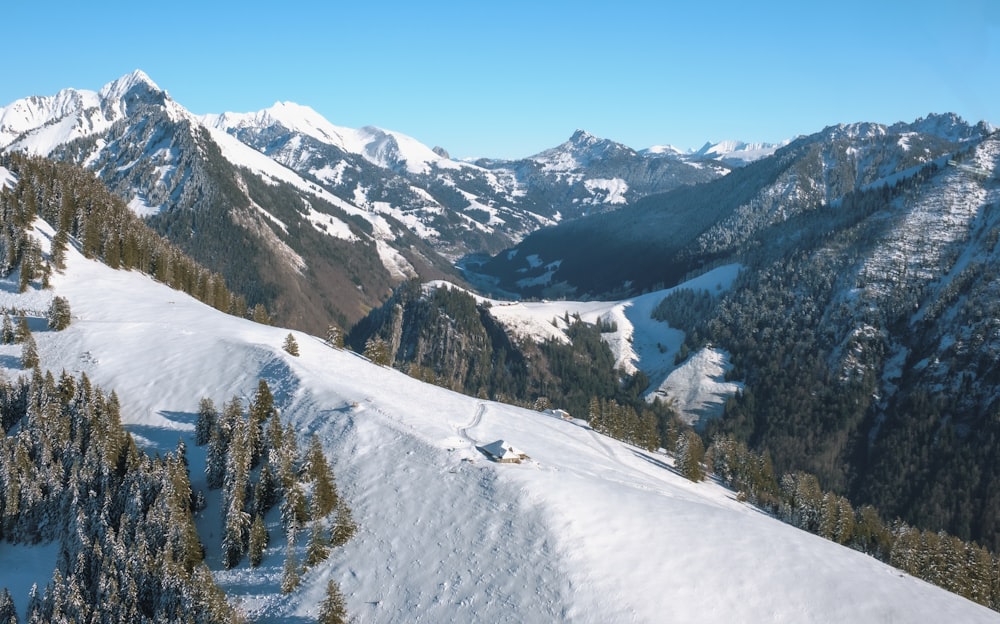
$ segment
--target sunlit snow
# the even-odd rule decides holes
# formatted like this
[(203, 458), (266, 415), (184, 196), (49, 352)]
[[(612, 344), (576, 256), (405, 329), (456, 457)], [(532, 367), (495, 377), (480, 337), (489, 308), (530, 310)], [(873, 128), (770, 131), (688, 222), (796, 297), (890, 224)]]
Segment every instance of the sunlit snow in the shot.
[[(0, 298), (8, 306), (25, 297), (39, 304), (54, 293), (68, 298), (73, 310), (73, 324), (63, 332), (36, 331), (43, 366), (56, 371), (86, 372), (94, 382), (119, 394), (128, 426), (154, 451), (167, 451), (191, 433), (199, 399), (249, 398), (260, 378), (268, 379), (280, 410), (302, 436), (316, 434), (332, 460), (339, 484), (361, 528), (355, 538), (305, 575), (301, 587), (288, 596), (279, 593), (282, 542), (278, 518), (271, 521), (274, 543), (259, 570), (246, 565), (217, 573), (220, 581), (257, 622), (296, 622), (315, 617), (328, 578), (337, 579), (357, 622), (557, 622), (993, 622), (997, 614), (886, 566), (869, 557), (785, 525), (736, 500), (733, 493), (711, 482), (693, 484), (676, 474), (668, 457), (641, 451), (599, 435), (583, 425), (528, 410), (460, 395), (421, 382), (295, 331), (302, 356), (294, 357), (280, 349), (288, 330), (229, 317), (135, 272), (113, 271), (70, 251), (67, 271), (53, 276), (53, 293), (16, 294), (16, 281), (6, 280)], [(475, 448), (502, 438), (532, 458), (519, 465), (494, 465)], [(218, 515), (198, 521), (211, 564), (218, 568)], [(19, 549), (18, 559), (37, 558), (33, 574), (42, 575), (52, 548)], [(195, 487), (204, 487), (203, 455), (189, 439)], [(5, 357), (8, 374), (19, 374), (13, 357)], [(14, 596), (22, 610), (26, 596)]]

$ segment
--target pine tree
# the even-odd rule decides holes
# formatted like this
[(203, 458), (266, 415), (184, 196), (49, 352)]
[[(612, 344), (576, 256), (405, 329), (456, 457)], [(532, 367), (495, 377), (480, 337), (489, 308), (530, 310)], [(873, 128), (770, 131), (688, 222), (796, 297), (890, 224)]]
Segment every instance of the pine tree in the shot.
[(252, 320), (260, 324), (269, 325), (271, 321), (266, 309), (262, 304), (259, 303), (254, 306), (252, 313)]
[(320, 606), (320, 611), (318, 620), (319, 624), (346, 624), (348, 620), (346, 609), (345, 600), (338, 585), (335, 580), (330, 579), (327, 586), (326, 595)]
[(281, 508), (281, 516), (283, 524), (287, 531), (292, 531), (304, 525), (308, 518), (308, 504), (306, 496), (299, 481), (294, 481), (291, 486), (285, 488), (285, 494)]
[(2, 329), (0, 329), (0, 340), (4, 344), (11, 344), (15, 342), (15, 331), (9, 315), (5, 312), (3, 316), (2, 325)]
[(199, 404), (199, 409), (195, 433), (195, 445), (200, 446), (207, 444), (210, 440), (213, 429), (217, 426), (218, 414), (213, 402), (210, 398), (202, 398)]
[(301, 579), (296, 552), (295, 539), (295, 532), (293, 528), (288, 534), (286, 557), (283, 568), (282, 582), (280, 588), (283, 594), (291, 593), (299, 584)]
[(22, 367), (26, 370), (35, 369), (39, 364), (39, 357), (36, 344), (34, 339), (30, 332), (29, 332), (23, 341), (21, 361)]
[(14, 336), (14, 343), (22, 343), (27, 337), (31, 335), (31, 331), (26, 318), (21, 316), (18, 321)]
[(692, 481), (698, 482), (704, 479), (704, 471), (701, 465), (704, 455), (704, 447), (700, 437), (693, 431), (688, 430), (679, 435), (676, 450), (676, 465), (681, 474)]
[(19, 275), (19, 281), (18, 292), (22, 293), (26, 292), (31, 280), (34, 276), (34, 267), (30, 260), (29, 256), (25, 254), (22, 259)]
[(66, 268), (66, 252), (68, 248), (69, 237), (65, 229), (60, 228), (53, 237), (51, 247), (51, 259), (53, 264), (57, 270), (61, 271)]
[(313, 517), (325, 517), (333, 511), (337, 503), (338, 496), (332, 472), (324, 454), (322, 447), (317, 436), (311, 435), (310, 444), (306, 454), (304, 469), (308, 478), (313, 484)]
[(264, 424), (274, 411), (273, 398), (266, 380), (260, 378), (258, 388), (249, 406), (248, 429), (248, 435), (251, 451), (251, 465), (256, 467), (264, 455), (267, 441), (264, 430)]
[(208, 444), (206, 460), (206, 473), (207, 487), (210, 489), (217, 489), (222, 487), (225, 475), (227, 447), (227, 442), (220, 427), (214, 427), (211, 432), (210, 438)]
[(28, 622), (40, 622), (44, 621), (42, 613), (43, 611), (43, 600), (38, 588), (37, 583), (33, 583), (29, 593), (29, 597), (26, 610), (26, 618)]
[(329, 554), (329, 544), (328, 533), (325, 527), (325, 522), (319, 517), (314, 515), (314, 519), (312, 522), (309, 541), (307, 545), (307, 557), (306, 562), (307, 566), (313, 566), (325, 560)]
[(354, 521), (349, 508), (344, 500), (340, 499), (337, 505), (335, 523), (331, 532), (332, 536), (331, 542), (334, 547), (338, 547), (343, 545), (351, 539), (357, 530), (357, 526)]
[(47, 322), (49, 327), (56, 331), (61, 331), (70, 325), (71, 321), (71, 312), (68, 300), (60, 296), (54, 296), (47, 311)]
[(588, 406), (588, 420), (591, 427), (594, 431), (603, 432), (605, 428), (603, 420), (602, 410), (599, 399), (595, 396), (590, 399)]
[(0, 624), (17, 624), (19, 620), (13, 600), (7, 588), (3, 588), (2, 592), (0, 592)]
[(276, 504), (278, 496), (278, 484), (277, 479), (270, 467), (270, 462), (265, 462), (260, 471), (258, 479), (254, 488), (253, 499), (254, 513), (258, 515), (262, 515), (269, 511)]
[(251, 520), (250, 516), (246, 511), (246, 499), (250, 473), (250, 453), (246, 424), (241, 418), (237, 418), (234, 423), (226, 463), (224, 481), (224, 498), (226, 509), (223, 549), (223, 564), (228, 568), (235, 566), (239, 561), (245, 551), (249, 535)]
[(340, 328), (333, 324), (330, 324), (327, 329), (327, 335), (326, 340), (329, 345), (336, 348), (344, 348), (344, 340), (343, 333)]
[(286, 337), (283, 345), (283, 349), (288, 353), (293, 356), (299, 356), (299, 348), (297, 342), (294, 337), (290, 332)]
[(250, 417), (261, 425), (275, 413), (273, 395), (266, 380), (260, 379), (250, 407)]
[(256, 567), (260, 565), (263, 559), (264, 551), (268, 543), (268, 535), (267, 530), (261, 515), (257, 514), (254, 518), (250, 531), (248, 551), (248, 556), (251, 566)]
[(373, 363), (382, 366), (387, 366), (391, 364), (391, 356), (388, 343), (380, 337), (371, 337), (366, 343), (364, 352), (364, 356)]

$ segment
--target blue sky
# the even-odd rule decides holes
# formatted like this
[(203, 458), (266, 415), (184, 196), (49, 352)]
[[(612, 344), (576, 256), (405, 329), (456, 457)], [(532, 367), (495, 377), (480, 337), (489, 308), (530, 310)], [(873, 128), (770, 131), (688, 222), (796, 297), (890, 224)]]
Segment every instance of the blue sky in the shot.
[(705, 142), (732, 139), (774, 142), (843, 122), (912, 120), (932, 112), (956, 112), (968, 120), (1000, 124), (1000, 6), (995, 0), (786, 2), (558, 1), (457, 2), (368, 0), (364, 2), (197, 2), (138, 3), (113, 1), (97, 3), (11, 2), (1, 10), (5, 59), (0, 80), (0, 106), (29, 95), (50, 95), (65, 87), (94, 89), (139, 67), (192, 113), (253, 111), (283, 100), (311, 106), (337, 126), (374, 125), (408, 134), (427, 144), (444, 146), (454, 156), (521, 157), (561, 143), (579, 128), (639, 149), (660, 143), (695, 149)]

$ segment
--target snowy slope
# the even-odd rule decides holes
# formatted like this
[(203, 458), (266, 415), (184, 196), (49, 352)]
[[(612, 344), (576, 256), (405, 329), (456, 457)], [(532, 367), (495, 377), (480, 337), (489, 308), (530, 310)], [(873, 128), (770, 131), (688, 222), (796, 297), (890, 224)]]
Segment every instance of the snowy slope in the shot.
[(278, 102), (270, 108), (250, 113), (227, 113), (206, 115), (200, 118), (206, 126), (233, 133), (244, 130), (261, 131), (279, 125), (289, 132), (302, 134), (351, 153), (360, 155), (372, 163), (390, 169), (401, 167), (411, 173), (427, 173), (433, 163), (446, 168), (472, 167), (444, 158), (417, 140), (404, 134), (370, 126), (358, 129), (335, 126), (310, 107), (290, 102)]
[[(997, 622), (997, 614), (892, 569), (868, 557), (791, 528), (736, 501), (732, 493), (711, 483), (693, 484), (674, 474), (667, 457), (648, 454), (595, 434), (586, 427), (522, 409), (463, 396), (424, 384), (298, 333), (301, 357), (291, 357), (279, 348), (288, 331), (226, 316), (136, 273), (110, 270), (71, 251), (67, 272), (54, 276), (54, 291), (15, 295), (10, 283), (0, 291), (0, 303), (10, 305), (25, 297), (34, 309), (55, 293), (69, 298), (75, 319), (64, 332), (36, 332), (44, 367), (86, 372), (94, 382), (118, 392), (131, 429), (151, 449), (172, 449), (179, 436), (190, 435), (199, 398), (249, 397), (261, 377), (268, 379), (282, 413), (302, 434), (317, 433), (332, 459), (341, 488), (353, 509), (361, 531), (352, 541), (306, 575), (299, 590), (286, 597), (277, 592), (282, 557), (273, 546), (260, 570), (240, 567), (217, 576), (259, 621), (298, 621), (313, 614), (329, 577), (337, 579), (358, 622), (646, 622), (685, 621), (888, 622)], [(503, 438), (532, 457), (522, 465), (489, 464), (474, 447)], [(204, 535), (212, 564), (212, 536)], [(36, 556), (50, 559), (51, 552), (42, 547)], [(0, 361), (12, 368), (13, 356)], [(196, 472), (195, 487), (205, 482)]]
[[(616, 358), (616, 366), (631, 374), (641, 370), (651, 381), (645, 397), (650, 401), (656, 398), (671, 400), (682, 419), (691, 424), (702, 424), (709, 418), (720, 416), (726, 400), (737, 392), (741, 385), (723, 380), (728, 365), (727, 354), (711, 347), (705, 348), (678, 366), (674, 360), (685, 338), (683, 332), (651, 317), (652, 311), (672, 291), (685, 289), (704, 290), (718, 294), (730, 288), (740, 269), (738, 264), (720, 267), (670, 289), (661, 290), (621, 301), (585, 301), (515, 302), (476, 297), (481, 302), (489, 302), (491, 314), (513, 335), (540, 343), (549, 340), (567, 341), (565, 318), (578, 315), (584, 322), (614, 327), (613, 331), (603, 332), (602, 339), (608, 344)], [(456, 287), (445, 282), (432, 282), (430, 287), (445, 286)]]
[(163, 106), (169, 116), (175, 119), (187, 115), (186, 111), (175, 102), (141, 70), (136, 70), (105, 85), (97, 92), (87, 90), (65, 89), (53, 96), (33, 96), (16, 101), (0, 109), (0, 148), (46, 156), (59, 146), (76, 139), (98, 135), (109, 130), (114, 123), (127, 117), (134, 105), (154, 101)]

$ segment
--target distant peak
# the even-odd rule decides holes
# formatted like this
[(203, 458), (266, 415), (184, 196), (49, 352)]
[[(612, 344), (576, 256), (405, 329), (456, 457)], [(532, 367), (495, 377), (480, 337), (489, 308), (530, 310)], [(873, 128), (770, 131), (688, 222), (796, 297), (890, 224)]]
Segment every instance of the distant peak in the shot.
[(99, 95), (104, 99), (122, 99), (128, 94), (140, 90), (149, 93), (162, 93), (163, 91), (146, 73), (139, 69), (137, 69), (132, 72), (121, 77), (107, 84), (100, 90)]
[(105, 89), (125, 88), (126, 90), (139, 85), (145, 86), (153, 90), (161, 90), (159, 86), (141, 69), (137, 69), (132, 72), (121, 77), (105, 86)]
[(583, 143), (591, 143), (601, 140), (595, 136), (586, 131), (581, 129), (577, 129), (570, 138), (569, 142), (578, 144)]

